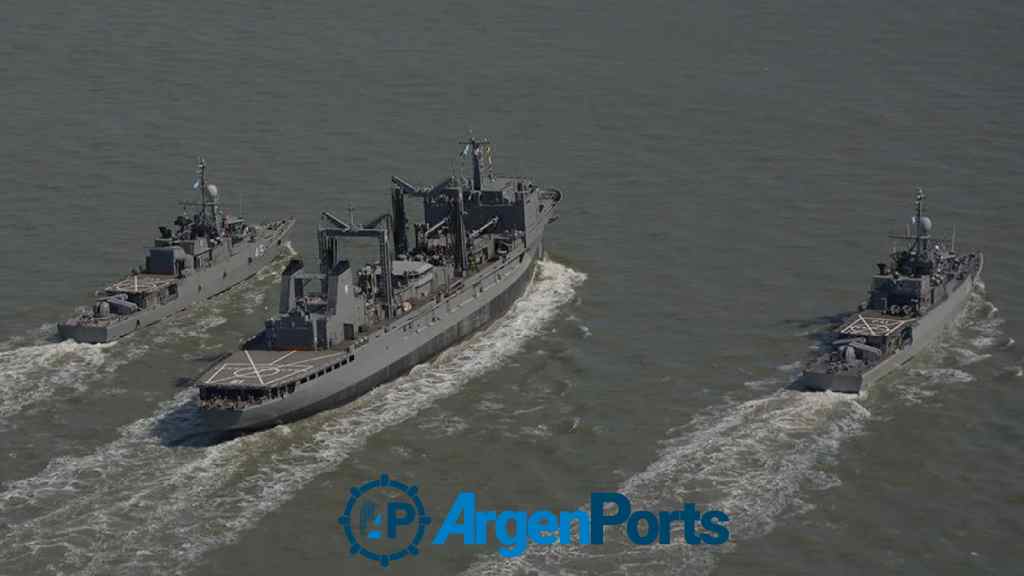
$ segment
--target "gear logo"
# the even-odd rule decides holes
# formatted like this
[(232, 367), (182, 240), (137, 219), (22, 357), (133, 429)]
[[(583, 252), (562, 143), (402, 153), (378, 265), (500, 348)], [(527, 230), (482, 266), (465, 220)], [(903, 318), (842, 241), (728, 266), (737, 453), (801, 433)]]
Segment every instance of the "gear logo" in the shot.
[(338, 519), (350, 544), (350, 553), (361, 555), (386, 567), (392, 562), (410, 555), (414, 556), (419, 553), (419, 545), (431, 520), (426, 514), (423, 504), (419, 497), (417, 488), (392, 479), (385, 473), (378, 478), (352, 488), (343, 514)]

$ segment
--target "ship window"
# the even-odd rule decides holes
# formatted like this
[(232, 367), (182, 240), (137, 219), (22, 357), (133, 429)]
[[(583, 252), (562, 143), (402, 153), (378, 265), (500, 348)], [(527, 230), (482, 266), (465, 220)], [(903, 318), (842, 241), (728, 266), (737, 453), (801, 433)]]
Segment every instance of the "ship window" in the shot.
[(295, 385), (294, 383), (288, 385), (288, 393), (293, 393), (295, 389)]
[(331, 371), (333, 370), (333, 366), (329, 365), (329, 367), (328, 365), (324, 371), (326, 373), (332, 372)]
[(298, 382), (300, 383), (304, 383), (308, 381), (308, 377), (304, 377)]
[(321, 376), (324, 375), (325, 371), (322, 369), (317, 372), (317, 376)]
[(342, 365), (347, 364), (348, 361), (347, 358), (343, 358), (341, 362)]
[(340, 362), (336, 363), (335, 363), (334, 367), (336, 368), (334, 369), (340, 368), (341, 364)]
[(350, 355), (349, 357), (349, 361), (354, 361), (354, 355)]

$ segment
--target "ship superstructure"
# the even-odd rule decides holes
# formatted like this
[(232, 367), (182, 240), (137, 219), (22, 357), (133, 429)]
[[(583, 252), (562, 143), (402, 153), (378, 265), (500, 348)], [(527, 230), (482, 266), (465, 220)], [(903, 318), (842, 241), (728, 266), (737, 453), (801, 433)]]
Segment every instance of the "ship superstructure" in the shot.
[(57, 326), (62, 337), (93, 343), (110, 341), (153, 323), (202, 299), (211, 297), (249, 278), (284, 250), (294, 219), (284, 219), (257, 225), (250, 224), (241, 217), (227, 214), (220, 202), (217, 187), (206, 180), (206, 162), (200, 158), (194, 188), (200, 192), (199, 203), (184, 203), (185, 213), (174, 220), (173, 227), (159, 226), (159, 235), (147, 251), (144, 266), (98, 292), (92, 307)]
[[(463, 155), (470, 158), (472, 173), (468, 176), (454, 175), (431, 187), (415, 187), (399, 177), (392, 177), (391, 211), (363, 224), (323, 211), (317, 234), (316, 268), (308, 272), (302, 259), (294, 258), (282, 272), (279, 314), (267, 321), (263, 331), (198, 378), (199, 402), (209, 426), (215, 430), (255, 430), (290, 421), (348, 401), (422, 363), (502, 315), (525, 290), (536, 260), (542, 255), (542, 237), (563, 195), (558, 190), (540, 188), (527, 178), (494, 177), (490, 170), (491, 144), (486, 141), (464, 141)], [(346, 244), (362, 239), (377, 245), (377, 260), (358, 267), (345, 252)], [(422, 201), (422, 221), (410, 222), (406, 205), (408, 197)]]

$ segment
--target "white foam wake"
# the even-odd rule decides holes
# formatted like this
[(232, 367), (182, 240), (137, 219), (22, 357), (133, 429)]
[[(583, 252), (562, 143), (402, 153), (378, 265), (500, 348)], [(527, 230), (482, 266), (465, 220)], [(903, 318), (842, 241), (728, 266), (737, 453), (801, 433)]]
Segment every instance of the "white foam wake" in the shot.
[(0, 572), (27, 573), (137, 574), (187, 571), (190, 564), (214, 548), (234, 541), (268, 512), (281, 506), (314, 478), (337, 467), (374, 434), (409, 419), (439, 399), (457, 392), (471, 379), (494, 368), (541, 331), (560, 306), (570, 302), (585, 276), (555, 262), (540, 262), (537, 278), (510, 313), (487, 330), (432, 362), (346, 406), (299, 423), (202, 449), (165, 447), (152, 433), (153, 426), (168, 414), (188, 403), (193, 393), (187, 390), (162, 406), (158, 413), (124, 428), (119, 439), (88, 456), (54, 460), (40, 475), (11, 483), (0, 495), (0, 515), (8, 525), (0, 524)]
[(85, 391), (89, 382), (110, 374), (118, 367), (138, 354), (113, 353), (114, 343), (96, 345), (79, 343), (71, 340), (59, 342), (39, 343), (0, 351), (0, 419), (7, 418), (42, 400), (64, 393), (75, 393)]
[(839, 480), (821, 470), (833, 459), (843, 438), (860, 433), (870, 414), (855, 397), (828, 393), (814, 394), (780, 391), (769, 396), (726, 406), (701, 415), (665, 443), (657, 459), (641, 472), (628, 479), (619, 489), (631, 499), (634, 509), (673, 510), (688, 501), (698, 503), (699, 507), (721, 509), (730, 515), (730, 543), (723, 548), (685, 545), (682, 534), (674, 530), (671, 545), (640, 546), (627, 543), (618, 531), (608, 530), (602, 546), (531, 546), (523, 556), (508, 561), (494, 555), (475, 563), (468, 574), (538, 574), (553, 575), (606, 573), (649, 574), (701, 574), (710, 572), (716, 563), (716, 555), (736, 543), (766, 534), (782, 514), (805, 507), (799, 496), (804, 489), (822, 489), (839, 484)]

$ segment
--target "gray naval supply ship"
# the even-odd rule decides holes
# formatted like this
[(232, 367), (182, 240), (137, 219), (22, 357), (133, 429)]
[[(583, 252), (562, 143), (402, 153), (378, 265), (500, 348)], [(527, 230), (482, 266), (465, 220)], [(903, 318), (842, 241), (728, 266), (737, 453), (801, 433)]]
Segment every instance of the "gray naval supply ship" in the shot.
[[(209, 432), (253, 431), (292, 421), (349, 401), (406, 372), (463, 339), (506, 312), (525, 291), (541, 253), (545, 226), (554, 219), (562, 195), (559, 190), (540, 188), (528, 179), (495, 177), (490, 172), (491, 146), (487, 141), (469, 140), (461, 154), (472, 158), (472, 177), (452, 176), (432, 187), (417, 188), (394, 176), (391, 211), (361, 225), (324, 212), (318, 231), (318, 271), (305, 271), (302, 259), (292, 259), (281, 275), (280, 315), (267, 321), (263, 331), (197, 378), (200, 412)], [(342, 242), (362, 238), (377, 242), (378, 261), (356, 269), (342, 250)], [(423, 222), (412, 224), (413, 242), (409, 244), (405, 197), (422, 199)], [(488, 176), (481, 177), (482, 164), (488, 167)]]
[(890, 236), (902, 244), (891, 251), (890, 262), (878, 263), (878, 274), (873, 277), (868, 299), (859, 306), (859, 311), (843, 321), (825, 339), (827, 349), (811, 359), (805, 366), (802, 375), (788, 388), (805, 391), (828, 391), (858, 394), (861, 389), (908, 362), (935, 339), (961, 312), (980, 277), (984, 256), (980, 253), (955, 253), (955, 230), (949, 246), (931, 236), (932, 222), (923, 212), (924, 194), (919, 191), (916, 198), (916, 210), (906, 235)]
[(187, 213), (174, 220), (174, 228), (160, 226), (160, 235), (148, 250), (143, 268), (95, 293), (97, 298), (91, 308), (83, 309), (80, 314), (59, 324), (58, 331), (61, 337), (89, 343), (107, 342), (154, 323), (201, 300), (218, 294), (249, 278), (274, 259), (284, 250), (294, 219), (284, 219), (258, 225), (249, 224), (241, 217), (227, 215), (220, 204), (216, 186), (207, 182), (205, 161), (199, 159), (195, 187), (202, 194), (200, 203), (184, 203)]

